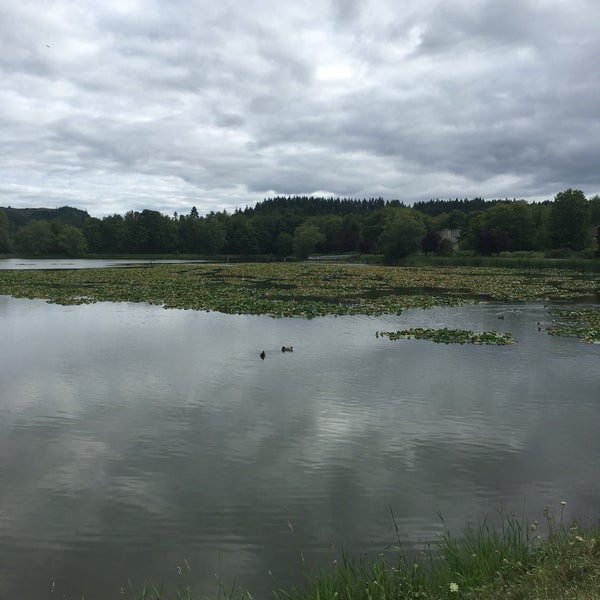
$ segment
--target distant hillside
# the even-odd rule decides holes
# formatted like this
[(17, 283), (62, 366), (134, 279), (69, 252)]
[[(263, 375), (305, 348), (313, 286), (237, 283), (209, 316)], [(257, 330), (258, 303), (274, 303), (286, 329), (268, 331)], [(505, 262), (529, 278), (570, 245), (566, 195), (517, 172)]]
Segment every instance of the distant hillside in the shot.
[(26, 225), (35, 220), (40, 220), (51, 221), (55, 219), (65, 224), (69, 224), (77, 227), (81, 227), (84, 221), (91, 216), (86, 211), (66, 206), (54, 209), (46, 208), (10, 208), (0, 207), (4, 211), (14, 229), (19, 228)]

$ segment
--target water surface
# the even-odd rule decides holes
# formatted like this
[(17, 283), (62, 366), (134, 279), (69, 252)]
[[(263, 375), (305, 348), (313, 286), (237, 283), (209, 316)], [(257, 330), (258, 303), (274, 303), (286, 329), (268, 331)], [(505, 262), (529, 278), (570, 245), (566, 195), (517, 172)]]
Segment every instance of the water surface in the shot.
[(87, 259), (65, 258), (14, 258), (6, 259), (0, 259), (0, 270), (29, 270), (33, 269), (50, 270), (79, 269), (117, 267), (126, 267), (130, 265), (149, 264), (204, 263), (211, 262), (204, 260), (151, 259), (140, 259), (136, 258), (132, 259)]
[[(327, 567), (345, 549), (354, 555), (378, 553), (395, 543), (391, 511), (406, 547), (420, 546), (440, 533), (439, 511), (452, 529), (502, 509), (539, 517), (547, 504), (560, 511), (560, 500), (567, 500), (567, 514), (597, 521), (600, 495), (597, 467), (600, 456), (599, 421), (600, 347), (544, 334), (549, 318), (542, 305), (500, 306), (483, 305), (408, 311), (396, 317), (330, 317), (306, 320), (171, 310), (140, 304), (49, 305), (42, 300), (0, 299), (0, 598), (84, 597), (89, 600), (117, 597), (128, 579), (191, 583), (199, 596), (217, 598), (219, 581), (250, 590), (255, 598), (264, 598), (275, 585), (302, 584), (302, 561)], [(377, 339), (374, 332), (418, 326), (510, 331), (520, 343), (510, 346), (437, 345), (427, 341)], [(294, 353), (281, 353), (281, 345), (294, 345)]]

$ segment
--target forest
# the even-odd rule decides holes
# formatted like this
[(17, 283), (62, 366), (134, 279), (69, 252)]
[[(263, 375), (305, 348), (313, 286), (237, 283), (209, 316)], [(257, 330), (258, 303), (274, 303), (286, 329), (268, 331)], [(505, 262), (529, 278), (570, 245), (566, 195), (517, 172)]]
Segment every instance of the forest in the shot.
[(278, 258), (291, 257), (305, 259), (312, 255), (334, 255), (352, 253), (382, 255), (386, 262), (393, 262), (415, 253), (446, 256), (459, 252), (490, 256), (508, 252), (540, 252), (551, 258), (578, 256), (588, 258), (599, 256), (600, 218), (600, 196), (586, 197), (581, 190), (567, 189), (546, 202), (530, 203), (523, 200), (485, 200), (481, 198), (418, 202), (409, 206), (400, 201), (375, 198), (361, 200), (302, 196), (268, 198), (254, 206), (232, 212), (212, 212), (201, 216), (193, 205), (188, 214), (165, 215), (155, 210), (130, 211), (101, 218), (91, 217), (87, 212), (67, 206), (56, 209), (34, 208), (24, 209), (0, 208), (0, 253), (24, 256), (59, 256), (82, 257), (91, 254), (171, 254), (212, 256), (217, 255)]

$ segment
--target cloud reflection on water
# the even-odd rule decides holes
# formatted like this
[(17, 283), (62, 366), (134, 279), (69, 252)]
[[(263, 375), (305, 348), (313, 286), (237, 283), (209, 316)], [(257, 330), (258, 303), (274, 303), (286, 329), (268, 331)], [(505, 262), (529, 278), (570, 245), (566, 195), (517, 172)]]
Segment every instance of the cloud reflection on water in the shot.
[[(392, 543), (390, 508), (408, 545), (432, 537), (439, 529), (438, 510), (452, 526), (504, 506), (519, 510), (525, 501), (533, 512), (565, 497), (587, 515), (600, 498), (600, 488), (589, 484), (600, 450), (592, 423), (597, 422), (598, 407), (592, 400), (598, 387), (597, 350), (578, 342), (541, 335), (530, 325), (540, 319), (541, 306), (525, 307), (502, 322), (520, 342), (514, 347), (448, 346), (419, 341), (375, 339), (374, 331), (441, 321), (450, 327), (497, 328), (494, 307), (478, 306), (409, 311), (398, 317), (369, 318), (277, 319), (170, 310), (138, 304), (101, 304), (69, 308), (1, 297), (0, 318), (6, 342), (0, 351), (0, 473), (6, 483), (0, 496), (0, 528), (3, 538), (39, 563), (40, 578), (47, 577), (48, 552), (52, 554), (53, 573), (73, 574), (74, 564), (101, 589), (104, 573), (159, 577), (185, 556), (195, 564), (199, 588), (214, 591), (214, 571), (258, 590), (274, 581), (263, 574), (270, 570), (285, 581), (298, 572), (299, 550), (310, 560), (335, 556), (342, 546), (360, 552)], [(7, 547), (2, 547), (2, 574), (16, 585), (23, 575)], [(283, 343), (294, 345), (294, 353), (280, 353)], [(106, 565), (95, 573), (92, 564)]]

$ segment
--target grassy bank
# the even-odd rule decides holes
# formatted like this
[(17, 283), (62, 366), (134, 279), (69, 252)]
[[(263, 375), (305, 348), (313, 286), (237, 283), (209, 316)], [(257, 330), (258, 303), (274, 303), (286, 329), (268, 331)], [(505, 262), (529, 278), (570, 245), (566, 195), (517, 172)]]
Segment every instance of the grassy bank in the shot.
[[(457, 537), (447, 530), (435, 545), (427, 547), (410, 560), (405, 557), (400, 542), (390, 556), (381, 555), (374, 561), (357, 560), (345, 555), (331, 567), (307, 575), (305, 588), (273, 589), (273, 598), (280, 600), (438, 600), (446, 599), (515, 600), (535, 599), (540, 600), (600, 600), (600, 526), (584, 527), (575, 524), (564, 526), (561, 516), (557, 522), (546, 509), (544, 523), (528, 523), (514, 516), (504, 517), (499, 527), (493, 528), (485, 521), (466, 529)], [(198, 598), (190, 586), (171, 592), (150, 585), (139, 590), (129, 589), (130, 600), (194, 600)], [(247, 600), (254, 599), (250, 591), (230, 593), (224, 591), (220, 598)]]

